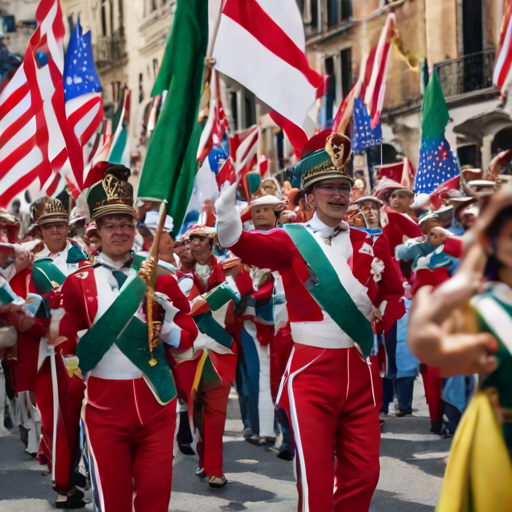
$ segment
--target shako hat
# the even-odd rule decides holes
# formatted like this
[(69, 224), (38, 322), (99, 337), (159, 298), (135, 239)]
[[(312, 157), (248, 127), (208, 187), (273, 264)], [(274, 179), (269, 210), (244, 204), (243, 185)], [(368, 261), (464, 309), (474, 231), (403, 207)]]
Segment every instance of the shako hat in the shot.
[(95, 220), (106, 215), (127, 215), (134, 216), (135, 214), (133, 195), (133, 186), (127, 181), (130, 176), (130, 171), (126, 166), (105, 162), (100, 162), (89, 172), (94, 172), (103, 171), (103, 178), (98, 182), (91, 186), (87, 194), (87, 201), (91, 216), (91, 220)]
[(47, 196), (38, 199), (31, 204), (30, 208), (32, 221), (33, 221), (35, 225), (40, 226), (51, 223), (69, 223), (69, 217), (68, 212), (61, 201)]
[(301, 190), (306, 190), (312, 185), (324, 180), (336, 178), (343, 178), (353, 183), (353, 179), (345, 171), (345, 166), (351, 155), (351, 142), (349, 138), (342, 134), (326, 130), (312, 137), (304, 148), (301, 155), (302, 158), (293, 171), (296, 178), (300, 178), (301, 186)]

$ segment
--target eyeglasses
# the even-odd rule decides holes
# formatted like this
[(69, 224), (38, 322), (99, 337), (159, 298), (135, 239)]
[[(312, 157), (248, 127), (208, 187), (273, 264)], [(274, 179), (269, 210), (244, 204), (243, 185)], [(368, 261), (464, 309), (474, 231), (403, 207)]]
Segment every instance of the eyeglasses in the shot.
[(349, 195), (351, 191), (350, 185), (346, 184), (342, 184), (337, 186), (329, 184), (321, 185), (315, 187), (315, 189), (326, 195), (333, 195), (337, 191), (342, 195)]

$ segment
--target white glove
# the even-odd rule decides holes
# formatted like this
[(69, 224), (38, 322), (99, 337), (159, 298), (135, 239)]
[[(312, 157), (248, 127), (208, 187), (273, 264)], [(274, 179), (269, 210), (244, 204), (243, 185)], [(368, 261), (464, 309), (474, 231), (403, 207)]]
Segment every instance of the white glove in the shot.
[(180, 343), (181, 337), (181, 333), (182, 329), (177, 325), (173, 322), (164, 321), (163, 323), (162, 330), (160, 336), (161, 340), (167, 344), (175, 348), (178, 348)]
[(230, 247), (236, 243), (242, 234), (243, 228), (239, 213), (236, 207), (236, 191), (238, 184), (238, 180), (225, 189), (215, 203), (217, 219), (217, 231), (220, 244), (225, 248)]
[(163, 293), (159, 292), (155, 292), (155, 301), (163, 307), (165, 311), (165, 322), (173, 323), (175, 315), (179, 312), (179, 309), (174, 306), (167, 295)]

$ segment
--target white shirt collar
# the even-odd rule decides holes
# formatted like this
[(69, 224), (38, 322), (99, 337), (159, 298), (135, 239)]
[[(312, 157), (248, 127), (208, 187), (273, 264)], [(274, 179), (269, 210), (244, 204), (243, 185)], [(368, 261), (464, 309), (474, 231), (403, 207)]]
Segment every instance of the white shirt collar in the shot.
[[(316, 211), (314, 215), (310, 221), (305, 225), (313, 231), (319, 233), (322, 238), (327, 238), (333, 234), (335, 228), (332, 228), (328, 226), (322, 221), (318, 218)], [(339, 224), (343, 231), (349, 231), (349, 225), (343, 221)]]
[(66, 244), (66, 246), (64, 250), (58, 253), (51, 256), (50, 255), (51, 253), (48, 247), (45, 245), (43, 250), (42, 250), (35, 255), (35, 259), (46, 258), (50, 257), (50, 258), (54, 259), (60, 256), (61, 257), (66, 261), (68, 252), (72, 245), (70, 241), (68, 240)]
[(98, 261), (101, 263), (105, 264), (105, 265), (114, 269), (117, 270), (121, 269), (125, 264), (127, 262), (131, 259), (131, 254), (127, 253), (126, 257), (123, 260), (115, 261), (103, 253), (100, 253), (98, 257)]

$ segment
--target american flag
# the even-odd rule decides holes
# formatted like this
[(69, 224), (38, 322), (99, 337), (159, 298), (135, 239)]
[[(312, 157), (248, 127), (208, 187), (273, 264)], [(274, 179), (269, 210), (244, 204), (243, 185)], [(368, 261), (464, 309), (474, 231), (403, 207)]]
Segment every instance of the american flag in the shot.
[(502, 23), (501, 29), (499, 51), (497, 55), (493, 79), (493, 83), (503, 92), (510, 83), (512, 79), (512, 75), (511, 71), (512, 67), (512, 0), (506, 0), (504, 8), (504, 17)]
[[(66, 102), (66, 112), (69, 123), (69, 127), (74, 133), (82, 147), (86, 145), (101, 124), (104, 115), (101, 94), (102, 88), (95, 67), (93, 58), (90, 32), (83, 34), (79, 18), (75, 29), (71, 35), (66, 55), (64, 70), (64, 91)], [(82, 172), (75, 176), (78, 187), (82, 188), (84, 178), (82, 164)]]
[(68, 158), (68, 152), (77, 149), (78, 142), (68, 130), (62, 81), (62, 73), (64, 58), (62, 41), (65, 33), (59, 0), (41, 0), (36, 13), (38, 27), (29, 42), (22, 64), (0, 94), (0, 206), (7, 206), (10, 201), (38, 178), (42, 188), (53, 175), (58, 173)]
[(359, 152), (364, 150), (364, 149), (382, 144), (382, 131), (380, 122), (377, 122), (376, 128), (372, 128), (372, 121), (367, 108), (360, 97), (357, 97), (354, 101), (353, 129), (352, 146), (353, 152)]

